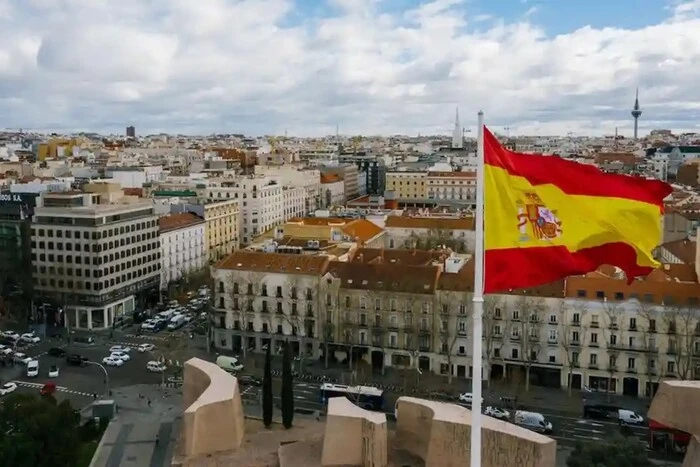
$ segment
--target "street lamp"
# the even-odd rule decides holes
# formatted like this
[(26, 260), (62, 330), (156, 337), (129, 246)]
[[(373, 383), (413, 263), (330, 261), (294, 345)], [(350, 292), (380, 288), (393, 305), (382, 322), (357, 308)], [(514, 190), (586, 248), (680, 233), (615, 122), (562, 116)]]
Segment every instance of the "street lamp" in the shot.
[(104, 373), (105, 377), (105, 390), (107, 395), (109, 395), (109, 376), (105, 366), (99, 363), (91, 361), (85, 361), (86, 364), (98, 366), (100, 368), (101, 368)]

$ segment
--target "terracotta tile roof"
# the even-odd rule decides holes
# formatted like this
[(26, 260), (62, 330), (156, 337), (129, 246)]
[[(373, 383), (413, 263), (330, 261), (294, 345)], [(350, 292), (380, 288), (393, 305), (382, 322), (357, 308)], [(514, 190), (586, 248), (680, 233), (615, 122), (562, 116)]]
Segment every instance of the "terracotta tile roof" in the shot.
[(337, 174), (331, 173), (321, 173), (320, 180), (321, 184), (326, 184), (333, 183), (341, 181), (341, 179)]
[(354, 252), (350, 261), (355, 263), (376, 264), (392, 264), (410, 266), (430, 266), (436, 261), (444, 261), (451, 252), (448, 249), (446, 252), (438, 251), (395, 249), (365, 248), (359, 248)]
[(596, 164), (600, 164), (614, 162), (621, 162), (624, 164), (635, 164), (635, 156), (633, 153), (615, 152), (603, 152), (595, 155), (594, 159)]
[(328, 272), (341, 280), (341, 288), (360, 290), (390, 291), (402, 293), (431, 294), (435, 292), (440, 269), (435, 266), (401, 266), (393, 264), (370, 264), (351, 262), (334, 262), (329, 265)]
[[(304, 248), (308, 247), (309, 240), (307, 239), (291, 237), (283, 237), (283, 238), (275, 240), (279, 246), (301, 247)], [(323, 239), (316, 239), (319, 243), (319, 249), (323, 249), (330, 246), (330, 241)]]
[(341, 218), (329, 218), (311, 217), (307, 217), (303, 218), (295, 217), (296, 218), (291, 218), (286, 222), (291, 224), (308, 225), (314, 226), (337, 225), (342, 225), (346, 224), (352, 220)]
[(476, 178), (476, 172), (470, 171), (449, 172), (437, 171), (430, 171), (427, 173), (427, 177), (450, 178)]
[(125, 195), (130, 196), (134, 196), (143, 197), (143, 188), (123, 188), (123, 191)]
[(341, 228), (343, 232), (354, 240), (357, 240), (362, 243), (368, 242), (384, 232), (384, 230), (372, 222), (365, 219), (358, 219), (350, 222)]
[(189, 212), (179, 213), (161, 217), (158, 220), (159, 228), (160, 232), (166, 232), (184, 228), (203, 223), (205, 222), (203, 219)]
[(424, 229), (447, 230), (474, 230), (474, 220), (472, 217), (454, 218), (439, 218), (417, 217), (395, 216), (388, 216), (385, 223), (386, 228), (403, 228)]
[(665, 243), (659, 247), (664, 249), (684, 263), (689, 264), (694, 264), (697, 244), (693, 241), (685, 239)]
[(214, 268), (219, 269), (248, 271), (262, 273), (269, 273), (292, 274), (315, 275), (324, 275), (328, 267), (329, 261), (328, 257), (316, 255), (305, 255), (274, 253), (268, 253), (244, 251), (237, 251), (226, 258), (217, 263)]

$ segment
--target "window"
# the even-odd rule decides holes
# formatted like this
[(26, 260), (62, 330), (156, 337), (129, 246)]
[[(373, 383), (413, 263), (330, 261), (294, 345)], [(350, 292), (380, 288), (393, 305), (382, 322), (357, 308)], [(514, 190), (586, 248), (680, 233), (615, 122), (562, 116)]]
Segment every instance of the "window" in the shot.
[(552, 314), (552, 315), (549, 316), (549, 323), (552, 324), (557, 324), (557, 315)]
[(616, 362), (617, 356), (615, 355), (610, 355), (609, 358), (609, 367), (611, 368), (615, 368), (616, 366)]
[(396, 311), (397, 309), (397, 303), (396, 299), (390, 299), (390, 310), (392, 311)]
[(591, 335), (590, 342), (593, 344), (597, 344), (598, 342), (597, 337), (597, 333), (592, 333)]
[(631, 357), (629, 358), (628, 359), (628, 369), (635, 369), (635, 358)]
[(518, 359), (518, 349), (514, 348), (511, 351), (511, 358), (514, 359)]
[(612, 345), (616, 345), (617, 343), (617, 335), (613, 334), (611, 334), (610, 339), (610, 344)]
[(579, 342), (580, 336), (578, 331), (573, 331), (572, 334), (572, 343), (577, 343)]
[(555, 329), (549, 331), (549, 341), (552, 342), (556, 342), (557, 340), (557, 330)]
[(589, 359), (590, 365), (597, 365), (597, 354), (593, 353), (591, 353)]
[(636, 318), (630, 318), (629, 323), (629, 327), (631, 331), (635, 331), (637, 326), (636, 322)]
[(351, 304), (350, 297), (351, 296), (345, 296), (344, 298), (345, 308), (350, 308), (350, 302)]
[(493, 334), (496, 336), (500, 336), (501, 334), (501, 329), (500, 325), (495, 325), (493, 329)]
[(575, 365), (578, 364), (579, 360), (579, 353), (574, 351), (571, 355), (571, 363)]
[(572, 317), (573, 324), (580, 324), (580, 314), (578, 313), (574, 313)]
[(674, 374), (675, 374), (675, 362), (673, 361), (668, 361), (667, 364), (667, 373)]
[(464, 315), (466, 314), (466, 310), (467, 308), (465, 304), (461, 304), (459, 307), (459, 313), (460, 315)]
[(521, 319), (519, 317), (519, 311), (517, 310), (513, 310), (512, 315), (512, 319), (517, 321), (517, 320)]
[(380, 298), (376, 298), (375, 301), (375, 310), (381, 310), (381, 300)]
[(362, 309), (366, 309), (366, 301), (365, 297), (360, 297), (360, 308)]

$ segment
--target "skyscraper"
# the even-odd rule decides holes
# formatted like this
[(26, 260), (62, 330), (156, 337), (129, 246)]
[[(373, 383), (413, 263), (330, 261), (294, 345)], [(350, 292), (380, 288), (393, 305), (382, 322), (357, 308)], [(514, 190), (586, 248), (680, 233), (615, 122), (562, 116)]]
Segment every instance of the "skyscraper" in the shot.
[(452, 140), (452, 149), (463, 149), (463, 132), (462, 128), (460, 124), (458, 107), (457, 109), (456, 107), (455, 124), (453, 131)]
[(126, 137), (135, 138), (136, 133), (135, 132), (135, 127), (133, 126), (130, 126), (126, 127)]

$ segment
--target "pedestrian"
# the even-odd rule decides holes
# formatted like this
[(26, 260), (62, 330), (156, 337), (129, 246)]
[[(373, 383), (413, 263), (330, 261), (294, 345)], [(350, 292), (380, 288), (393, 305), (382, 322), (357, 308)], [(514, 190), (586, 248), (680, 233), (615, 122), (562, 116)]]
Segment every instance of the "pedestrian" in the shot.
[(159, 444), (159, 436), (160, 435), (156, 434), (155, 439), (155, 446), (158, 446)]
[(97, 393), (95, 392), (93, 392), (93, 399), (95, 399), (96, 401), (97, 397)]
[(151, 401), (149, 397), (147, 400), (148, 407), (152, 406), (151, 405)]

